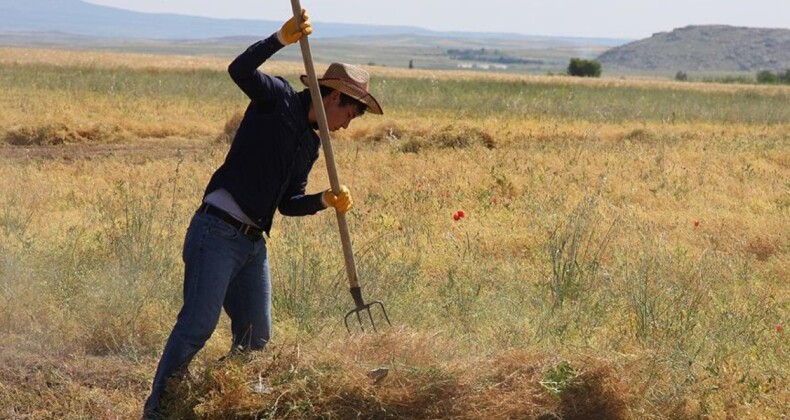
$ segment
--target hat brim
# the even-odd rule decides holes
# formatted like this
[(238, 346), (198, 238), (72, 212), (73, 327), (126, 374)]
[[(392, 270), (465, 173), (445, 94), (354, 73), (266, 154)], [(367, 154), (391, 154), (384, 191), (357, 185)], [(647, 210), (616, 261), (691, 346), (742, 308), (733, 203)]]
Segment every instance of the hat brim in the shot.
[[(319, 78), (318, 81), (319, 85), (329, 87), (339, 91), (354, 99), (363, 103), (367, 107), (366, 111), (375, 114), (382, 115), (383, 111), (377, 100), (367, 91), (361, 87), (346, 80), (337, 78)], [(300, 79), (304, 85), (309, 87), (308, 79), (306, 75), (302, 75)]]

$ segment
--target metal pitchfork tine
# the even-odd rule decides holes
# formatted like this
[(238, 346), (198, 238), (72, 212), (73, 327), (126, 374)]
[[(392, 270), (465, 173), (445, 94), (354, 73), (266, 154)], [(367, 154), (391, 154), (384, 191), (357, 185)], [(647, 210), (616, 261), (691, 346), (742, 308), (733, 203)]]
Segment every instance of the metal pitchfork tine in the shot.
[[(300, 38), (300, 46), (307, 74), (312, 101), (315, 108), (317, 121), (319, 126), (319, 132), (331, 186), (334, 194), (340, 194), (340, 183), (336, 167), (326, 115), (313, 63), (312, 56), (307, 35)], [(380, 307), (387, 322), (391, 327), (391, 323), (382, 302), (374, 301), (366, 304), (363, 299), (358, 281), (348, 224), (344, 213), (336, 211), (345, 261), (345, 265), (349, 280), (350, 289), (356, 308), (347, 313), (344, 320), (347, 330), (351, 332), (347, 319), (354, 313), (364, 333), (363, 321), (360, 313), (364, 311), (368, 314), (373, 330), (377, 331), (370, 308), (376, 304)], [(298, 26), (302, 23), (302, 8), (299, 0), (291, 0), (293, 13)]]
[(351, 288), (351, 293), (356, 305), (356, 308), (350, 311), (345, 315), (344, 320), (345, 326), (350, 334), (351, 330), (348, 324), (348, 318), (355, 313), (361, 329), (364, 333), (364, 325), (360, 315), (364, 310), (367, 314), (374, 332), (377, 332), (377, 328), (370, 309), (373, 305), (379, 305), (383, 314), (384, 318), (390, 327), (391, 323), (387, 315), (386, 309), (381, 301), (373, 301), (365, 304), (361, 294), (361, 288), (359, 287)]

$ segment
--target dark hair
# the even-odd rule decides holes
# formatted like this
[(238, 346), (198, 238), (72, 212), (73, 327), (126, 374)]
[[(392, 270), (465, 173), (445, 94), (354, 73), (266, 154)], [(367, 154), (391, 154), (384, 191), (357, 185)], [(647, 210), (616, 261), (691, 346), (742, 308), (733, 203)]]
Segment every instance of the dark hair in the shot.
[[(346, 94), (341, 92), (340, 97), (340, 106), (343, 106), (352, 104), (357, 106), (358, 110), (358, 114), (361, 116), (367, 110), (367, 105), (362, 102), (351, 97)], [(323, 98), (327, 96), (337, 89), (327, 86), (319, 85), (321, 96)]]

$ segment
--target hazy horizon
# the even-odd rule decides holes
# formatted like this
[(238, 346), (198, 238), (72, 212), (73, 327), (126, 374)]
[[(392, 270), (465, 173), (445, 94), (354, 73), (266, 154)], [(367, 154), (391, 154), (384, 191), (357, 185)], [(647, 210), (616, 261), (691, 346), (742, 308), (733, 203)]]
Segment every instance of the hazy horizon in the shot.
[[(583, 2), (579, 0), (536, 1), (491, 0), (459, 6), (456, 0), (401, 0), (397, 2), (334, 0), (330, 2), (302, 1), (302, 6), (309, 9), (315, 21), (358, 24), (412, 26), (439, 31), (480, 32), (502, 32), (530, 35), (635, 39), (648, 37), (652, 34), (690, 25), (720, 24), (724, 25), (771, 28), (790, 28), (790, 0), (759, 0), (747, 3), (735, 0), (664, 1), (632, 2), (617, 0), (601, 0), (595, 3)], [(278, 1), (227, 0), (221, 4), (214, 1), (171, 0), (164, 2), (157, 0), (84, 0), (90, 3), (144, 12), (169, 13), (220, 18), (235, 18), (269, 20), (282, 20), (291, 15), (290, 2)]]

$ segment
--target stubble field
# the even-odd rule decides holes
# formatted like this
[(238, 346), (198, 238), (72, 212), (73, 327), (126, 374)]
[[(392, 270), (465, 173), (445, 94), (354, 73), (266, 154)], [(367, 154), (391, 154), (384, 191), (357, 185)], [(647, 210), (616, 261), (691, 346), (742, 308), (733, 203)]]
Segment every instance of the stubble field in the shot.
[[(174, 418), (780, 418), (790, 410), (790, 329), (790, 88), (682, 83), (656, 80), (601, 79), (416, 71), (369, 67), (385, 116), (366, 115), (332, 138), (342, 182), (350, 186), (356, 202), (349, 219), (364, 297), (383, 301), (394, 325), (378, 334), (347, 334), (341, 319), (352, 307), (333, 213), (304, 218), (277, 217), (268, 245), (274, 286), (274, 338), (264, 353), (218, 364), (230, 341), (226, 317), (192, 366), (192, 376), (175, 385)], [(181, 303), (181, 248), (184, 232), (213, 170), (222, 162), (234, 118), (247, 102), (224, 71), (230, 59), (7, 49), (0, 53), (0, 418), (137, 418), (161, 351)], [(263, 68), (297, 83), (301, 63), (273, 62)], [(309, 192), (327, 188), (326, 168), (320, 159), (310, 178)], [(375, 367), (388, 367), (389, 375), (377, 383), (366, 374)]]

